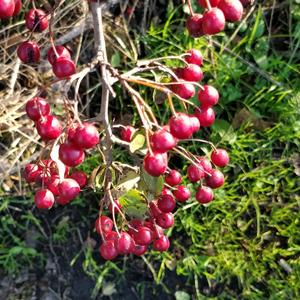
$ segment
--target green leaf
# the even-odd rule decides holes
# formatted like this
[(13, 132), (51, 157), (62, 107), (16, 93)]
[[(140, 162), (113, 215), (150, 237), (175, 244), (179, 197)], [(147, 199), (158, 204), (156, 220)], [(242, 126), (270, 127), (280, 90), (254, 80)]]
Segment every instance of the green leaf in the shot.
[(164, 183), (164, 181), (163, 176), (156, 177), (150, 176), (142, 167), (141, 172), (141, 182), (140, 180), (139, 188), (145, 192), (145, 194), (151, 193), (150, 194), (150, 198), (152, 198), (147, 200), (151, 200), (153, 199), (161, 193)]
[(176, 291), (175, 294), (175, 299), (178, 300), (189, 300), (191, 299), (189, 294), (183, 291)]
[(111, 63), (112, 67), (116, 67), (120, 66), (121, 60), (120, 54), (119, 52), (115, 52), (112, 56), (111, 59)]
[(143, 148), (145, 144), (145, 140), (146, 140), (144, 135), (140, 134), (136, 134), (130, 144), (129, 148), (131, 153), (133, 153), (137, 151), (138, 150)]
[(120, 179), (118, 184), (118, 188), (121, 190), (125, 190), (127, 191), (133, 188), (140, 180), (140, 175), (135, 172), (131, 170), (130, 170), (126, 172), (125, 172)]

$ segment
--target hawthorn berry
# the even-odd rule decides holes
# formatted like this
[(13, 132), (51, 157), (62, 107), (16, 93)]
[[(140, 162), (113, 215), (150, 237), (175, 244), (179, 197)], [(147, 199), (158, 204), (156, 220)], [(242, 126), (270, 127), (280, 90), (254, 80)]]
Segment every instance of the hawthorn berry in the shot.
[(170, 118), (169, 122), (170, 130), (171, 134), (175, 137), (179, 139), (186, 139), (190, 138), (193, 133), (193, 129), (190, 118), (187, 114), (183, 113), (177, 113), (177, 115)]
[(122, 140), (127, 142), (131, 142), (133, 135), (136, 130), (134, 127), (127, 125), (129, 126), (126, 126), (121, 129), (121, 134), (120, 132), (121, 138)]
[(34, 99), (28, 100), (25, 107), (27, 115), (31, 120), (35, 121), (39, 120), (42, 116), (49, 115), (50, 113), (50, 106), (48, 102), (46, 102), (44, 98), (39, 97), (35, 97)]
[(71, 59), (71, 55), (68, 49), (65, 47), (61, 45), (57, 45), (59, 46), (55, 46), (55, 47), (57, 54), (57, 56), (52, 46), (47, 53), (47, 58), (50, 64), (53, 65), (58, 57), (65, 57)]
[(226, 150), (222, 149), (215, 149), (211, 154), (211, 160), (214, 164), (215, 165), (219, 167), (225, 167), (229, 162), (229, 156)]
[(25, 180), (29, 183), (35, 182), (37, 177), (40, 173), (42, 170), (38, 165), (34, 164), (27, 164), (24, 169), (24, 176)]
[[(217, 7), (220, 1), (221, 0), (208, 0), (211, 6), (212, 7)], [(198, 4), (204, 8), (208, 8), (207, 6), (207, 2), (206, 2), (207, 0), (198, 0)]]
[(99, 134), (97, 128), (92, 124), (87, 123), (83, 123), (82, 125), (77, 126), (74, 136), (73, 141), (74, 139), (74, 144), (79, 148), (85, 149), (89, 149), (95, 147), (99, 142)]
[(191, 49), (186, 52), (186, 53), (190, 55), (185, 56), (185, 61), (189, 63), (190, 64), (195, 64), (199, 66), (202, 66), (203, 62), (203, 58), (202, 54), (199, 50), (195, 49)]
[(157, 202), (157, 205), (161, 212), (168, 213), (173, 211), (176, 205), (176, 202), (173, 196), (169, 195), (163, 195), (161, 196), (160, 196)]
[(242, 3), (238, 0), (221, 0), (218, 6), (218, 7), (224, 14), (226, 21), (232, 22), (236, 22), (241, 20), (243, 13), (243, 7)]
[(224, 183), (225, 181), (224, 176), (222, 172), (216, 169), (214, 169), (210, 172), (210, 176), (207, 176), (206, 179), (206, 184), (213, 189), (215, 189), (221, 187)]
[(43, 10), (39, 9), (30, 9), (25, 16), (25, 24), (27, 28), (28, 29), (35, 32), (42, 32), (47, 29), (49, 24), (48, 22), (48, 18), (46, 14)]
[(49, 190), (47, 189), (39, 189), (35, 194), (34, 198), (35, 204), (38, 209), (50, 209), (53, 205), (55, 201), (53, 193)]
[(214, 197), (213, 192), (211, 188), (206, 186), (203, 186), (198, 188), (195, 197), (196, 199), (199, 203), (204, 204), (208, 203), (212, 201)]
[(177, 142), (177, 141), (171, 133), (163, 129), (160, 129), (152, 134), (150, 137), (150, 141), (151, 147), (153, 151), (159, 153), (163, 153), (168, 151), (172, 149), (176, 146)]
[(21, 61), (26, 64), (27, 63), (38, 63), (40, 59), (40, 49), (37, 43), (30, 41), (25, 41), (27, 42), (23, 42), (18, 46), (17, 53), (18, 56)]
[(114, 210), (114, 214), (118, 214), (121, 210), (122, 208), (120, 203), (119, 200), (115, 200), (112, 205), (112, 203), (110, 203), (108, 208), (111, 214), (113, 213)]
[(211, 35), (216, 34), (224, 30), (225, 26), (225, 17), (223, 11), (218, 8), (215, 7), (210, 10), (205, 12), (203, 16), (202, 24), (203, 32), (206, 34)]
[(152, 176), (157, 177), (165, 173), (165, 172), (167, 168), (167, 154), (165, 153), (155, 153), (155, 151), (152, 155), (149, 151), (144, 158), (143, 165), (145, 170), (148, 174)]
[(185, 186), (178, 186), (176, 190), (173, 191), (175, 192), (173, 192), (176, 199), (177, 200), (180, 202), (185, 202), (191, 197), (191, 193), (189, 189)]
[(66, 165), (70, 167), (74, 167), (80, 164), (84, 161), (85, 155), (84, 151), (83, 150), (78, 148), (73, 144), (69, 142), (65, 142), (59, 146), (59, 157), (62, 162)]
[(187, 29), (190, 35), (191, 36), (195, 38), (203, 36), (204, 34), (202, 27), (203, 15), (201, 14), (194, 14), (194, 15), (187, 18), (186, 25)]
[(204, 85), (203, 87), (203, 91), (202, 89), (199, 89), (198, 95), (198, 99), (201, 105), (201, 109), (206, 109), (213, 106), (217, 104), (219, 99), (219, 94), (217, 89), (216, 89), (212, 86), (208, 85)]
[[(195, 88), (193, 84), (189, 83), (176, 83), (178, 84), (173, 84), (171, 88), (174, 93), (176, 94), (180, 97), (184, 99), (188, 99), (192, 98), (195, 94)], [(180, 82), (179, 80), (178, 82)]]
[(197, 182), (203, 178), (205, 177), (205, 173), (201, 165), (199, 163), (199, 166), (192, 165), (188, 166), (187, 171), (187, 175), (190, 182), (193, 183)]
[(147, 251), (147, 245), (139, 245), (135, 244), (135, 245), (132, 252), (135, 255), (140, 256), (146, 253)]
[(76, 67), (74, 62), (68, 57), (61, 56), (57, 58), (53, 64), (52, 67), (53, 72), (58, 79), (64, 79), (69, 77), (76, 73)]
[(160, 215), (156, 217), (156, 224), (165, 229), (172, 227), (174, 224), (174, 217), (172, 213), (161, 213)]
[(65, 179), (59, 184), (59, 195), (63, 198), (70, 201), (77, 197), (80, 192), (80, 187), (78, 183), (73, 179), (69, 178)]
[(84, 188), (86, 186), (87, 182), (87, 176), (85, 172), (83, 171), (76, 171), (72, 173), (69, 177), (75, 180), (79, 184), (80, 188)]
[(141, 245), (149, 245), (152, 241), (152, 230), (147, 227), (141, 227), (139, 228), (138, 228), (137, 232), (134, 233), (134, 240), (136, 244)]
[(0, 3), (0, 19), (6, 19), (12, 17), (14, 13), (15, 8), (15, 4), (14, 0), (1, 0)]
[(203, 79), (203, 73), (199, 65), (194, 64), (190, 64), (184, 68), (182, 74), (183, 77), (182, 78), (187, 81), (191, 81), (195, 82), (200, 81)]
[(55, 139), (59, 137), (62, 131), (62, 127), (59, 121), (55, 116), (51, 115), (47, 115), (42, 117), (36, 122), (36, 125), (38, 133), (44, 141), (47, 141)]
[(102, 257), (106, 260), (112, 260), (118, 256), (118, 250), (117, 250), (113, 241), (107, 240), (109, 241), (104, 241), (101, 245), (99, 250)]
[(159, 239), (154, 240), (153, 245), (153, 250), (154, 250), (158, 251), (163, 252), (168, 250), (170, 246), (169, 238), (164, 235), (158, 238)]
[(166, 183), (170, 185), (171, 186), (175, 186), (179, 184), (182, 180), (181, 174), (176, 170), (171, 170), (165, 175), (165, 179)]
[(58, 175), (52, 175), (49, 179), (46, 185), (47, 185), (47, 188), (52, 192), (54, 196), (58, 196), (59, 194), (59, 189), (60, 179)]
[[(113, 221), (108, 217), (103, 215), (98, 217), (95, 223), (95, 228), (97, 232), (99, 235), (104, 234), (104, 235), (112, 231), (113, 225)], [(107, 238), (106, 239), (107, 241)]]
[(115, 245), (116, 243), (116, 242), (118, 239), (118, 235), (116, 231), (110, 231), (106, 233), (105, 232), (104, 237), (105, 241), (113, 241)]
[(15, 16), (19, 14), (22, 8), (22, 0), (14, 0), (15, 6), (14, 11), (12, 16), (14, 17)]
[(151, 202), (150, 202), (149, 206), (151, 217), (156, 218), (163, 212), (158, 208), (158, 206), (157, 201), (153, 201)]
[(196, 108), (194, 114), (198, 119), (199, 121), (201, 126), (204, 127), (208, 127), (210, 126), (214, 123), (215, 119), (215, 113), (213, 109), (212, 108), (202, 109)]
[(134, 245), (134, 242), (132, 238), (128, 233), (123, 231), (124, 232), (121, 232), (119, 237), (116, 242), (116, 248), (119, 254), (126, 254), (130, 253), (130, 250), (133, 249)]
[(189, 115), (191, 124), (192, 132), (194, 133), (198, 131), (199, 131), (200, 127), (200, 123), (199, 119), (195, 116), (193, 115)]
[(211, 162), (205, 157), (197, 157), (197, 162), (205, 172), (205, 177), (208, 173), (209, 175), (213, 169)]

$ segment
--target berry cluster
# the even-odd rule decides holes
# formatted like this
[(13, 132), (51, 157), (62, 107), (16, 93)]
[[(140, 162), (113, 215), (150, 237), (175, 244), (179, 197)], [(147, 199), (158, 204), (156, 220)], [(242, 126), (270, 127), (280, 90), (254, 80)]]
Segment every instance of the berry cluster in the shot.
[(15, 16), (19, 14), (22, 8), (22, 1), (20, 0), (0, 0), (0, 19), (8, 19)]

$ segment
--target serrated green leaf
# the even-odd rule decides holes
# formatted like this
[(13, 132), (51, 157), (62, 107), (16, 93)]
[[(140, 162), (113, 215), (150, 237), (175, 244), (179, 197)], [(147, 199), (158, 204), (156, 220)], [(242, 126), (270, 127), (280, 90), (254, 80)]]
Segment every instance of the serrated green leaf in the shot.
[(138, 150), (143, 148), (145, 144), (145, 136), (139, 133), (140, 134), (135, 135), (129, 146), (130, 152), (133, 153), (137, 151)]

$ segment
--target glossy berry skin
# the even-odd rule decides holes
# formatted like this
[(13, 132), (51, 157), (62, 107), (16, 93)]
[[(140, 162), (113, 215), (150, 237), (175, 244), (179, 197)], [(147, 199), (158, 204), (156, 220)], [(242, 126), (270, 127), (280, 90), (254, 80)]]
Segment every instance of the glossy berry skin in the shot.
[(162, 235), (162, 236), (155, 240), (154, 239), (153, 246), (153, 250), (159, 251), (162, 252), (167, 251), (169, 249), (170, 245), (169, 239), (164, 235)]
[(41, 189), (37, 191), (34, 197), (35, 204), (38, 209), (50, 209), (53, 205), (55, 201), (53, 193), (50, 190), (46, 189)]
[(98, 217), (95, 223), (95, 228), (97, 232), (100, 236), (102, 234), (104, 235), (112, 231), (113, 226), (113, 222), (111, 218), (101, 215), (103, 216)]
[(208, 203), (212, 201), (214, 197), (213, 192), (211, 188), (206, 186), (201, 186), (203, 187), (199, 187), (196, 193), (195, 197), (198, 202), (202, 204), (204, 204)]
[(191, 137), (193, 133), (193, 130), (190, 118), (189, 116), (183, 113), (178, 113), (177, 116), (173, 116), (169, 121), (170, 128), (170, 132), (171, 132), (173, 136), (179, 139), (187, 139)]
[(107, 241), (113, 241), (116, 245), (116, 241), (118, 240), (118, 235), (116, 231), (111, 231), (107, 232), (104, 236), (104, 240)]
[(69, 177), (75, 180), (79, 184), (80, 188), (84, 188), (86, 186), (87, 182), (87, 176), (85, 172), (83, 171), (76, 171), (72, 173)]
[(14, 17), (15, 16), (19, 14), (22, 8), (22, 0), (14, 0), (15, 6), (14, 11), (12, 16)]
[(214, 164), (215, 165), (219, 167), (225, 167), (229, 162), (229, 156), (226, 150), (224, 149), (216, 149), (216, 151), (213, 151), (211, 154), (211, 160)]
[(187, 175), (190, 182), (193, 183), (197, 182), (203, 178), (205, 177), (205, 173), (201, 165), (199, 163), (199, 167), (198, 167), (194, 165), (190, 165), (187, 169)]
[(78, 183), (74, 180), (70, 178), (66, 178), (68, 179), (64, 179), (59, 185), (59, 195), (65, 199), (69, 200), (70, 201), (77, 197), (80, 192), (80, 187)]
[(140, 227), (137, 232), (134, 233), (134, 240), (136, 244), (141, 245), (149, 245), (152, 241), (152, 230), (147, 227)]
[(211, 176), (207, 176), (206, 179), (206, 184), (213, 189), (215, 189), (221, 187), (224, 183), (225, 181), (223, 173), (220, 171), (215, 169), (210, 172)]
[(36, 42), (27, 41), (25, 42), (23, 42), (18, 46), (17, 53), (18, 56), (21, 61), (26, 64), (33, 63), (38, 63), (40, 59), (40, 49)]
[(122, 140), (127, 142), (131, 142), (133, 135), (135, 131), (135, 128), (131, 126), (124, 126), (126, 127), (122, 128), (121, 133), (120, 132), (121, 138)]
[(205, 157), (197, 157), (197, 158), (196, 162), (199, 163), (200, 167), (205, 171), (205, 176), (206, 176), (212, 172), (213, 168), (211, 162)]
[[(221, 0), (208, 0), (210, 3), (211, 7), (217, 7), (220, 1)], [(198, 0), (198, 4), (204, 8), (208, 8), (207, 5), (206, 0)]]
[(118, 252), (113, 241), (106, 241), (102, 243), (99, 250), (100, 251), (100, 255), (106, 260), (112, 260), (118, 256)]
[(176, 199), (177, 200), (180, 202), (185, 202), (191, 197), (191, 193), (189, 189), (187, 187), (183, 186), (178, 186), (176, 190), (173, 192)]
[(37, 129), (38, 133), (44, 141), (47, 141), (55, 139), (59, 137), (62, 131), (62, 129), (61, 125), (59, 121), (55, 116), (51, 115), (46, 115), (48, 116), (44, 116), (37, 121), (36, 124)]
[(198, 119), (200, 121), (200, 125), (203, 127), (209, 127), (214, 123), (215, 119), (215, 114), (213, 109), (212, 108), (209, 108), (205, 109), (196, 109), (194, 113), (194, 114)]
[(188, 116), (190, 117), (190, 119), (192, 131), (194, 133), (200, 130), (200, 123), (199, 119), (195, 116), (193, 115)]
[(97, 129), (94, 125), (87, 123), (83, 123), (82, 125), (77, 127), (75, 132), (74, 139), (74, 144), (79, 148), (85, 149), (89, 149), (95, 147), (99, 142), (99, 134)]
[(15, 4), (14, 0), (0, 0), (0, 19), (6, 19), (12, 17), (14, 13), (15, 8)]
[(132, 252), (135, 255), (140, 256), (146, 253), (147, 251), (147, 245), (139, 245), (135, 244), (135, 245)]
[(43, 10), (39, 9), (30, 9), (25, 16), (25, 26), (31, 31), (38, 32), (42, 32), (47, 29), (49, 24), (48, 22), (48, 18), (46, 14)]
[(178, 84), (174, 84), (172, 87), (172, 91), (180, 97), (184, 99), (188, 99), (192, 98), (195, 94), (195, 88), (193, 84), (189, 83), (180, 83)]
[(81, 149), (79, 149), (76, 147), (71, 143), (64, 143), (60, 145), (59, 150), (59, 157), (62, 162), (66, 165), (70, 167), (74, 167), (80, 164), (84, 161), (85, 155), (84, 151)]
[(197, 82), (202, 80), (204, 76), (202, 71), (200, 67), (201, 66), (199, 66), (195, 64), (190, 64), (184, 68), (183, 71), (183, 76), (182, 78), (187, 81)]
[(190, 36), (196, 38), (200, 37), (204, 35), (203, 31), (202, 26), (203, 17), (202, 14), (195, 14), (192, 16), (188, 17), (187, 21), (186, 22), (186, 26)]
[(185, 61), (190, 64), (195, 64), (199, 66), (202, 66), (203, 64), (203, 58), (202, 54), (199, 50), (195, 49), (191, 49), (186, 52), (186, 53), (190, 55), (185, 56)]
[(126, 254), (130, 253), (130, 250), (133, 249), (134, 245), (133, 243), (134, 243), (131, 236), (126, 232), (122, 232), (121, 231), (120, 236), (116, 242), (116, 248), (120, 255), (121, 254)]
[(219, 94), (217, 89), (216, 89), (212, 86), (208, 85), (204, 85), (203, 88), (205, 89), (199, 89), (198, 95), (198, 99), (201, 105), (201, 109), (206, 109), (213, 106), (217, 104), (219, 99)]
[(53, 65), (58, 57), (64, 57), (71, 59), (71, 55), (68, 49), (65, 47), (61, 45), (57, 45), (59, 46), (55, 46), (56, 51), (58, 55), (59, 56), (57, 57), (55, 52), (52, 46), (47, 53), (47, 58), (50, 64)]
[(174, 217), (172, 213), (161, 213), (156, 219), (156, 224), (165, 229), (172, 227), (174, 224)]
[(175, 186), (179, 184), (182, 180), (181, 174), (176, 170), (172, 170), (167, 174), (165, 175), (165, 179), (166, 183), (170, 185), (171, 186)]
[(60, 179), (58, 175), (52, 175), (47, 183), (47, 188), (52, 192), (54, 196), (58, 196), (59, 194), (59, 189)]
[(167, 195), (162, 195), (158, 200), (157, 205), (161, 212), (167, 213), (171, 212), (175, 209), (176, 203), (176, 202), (173, 196)]
[(221, 9), (224, 14), (226, 21), (232, 22), (236, 22), (241, 20), (243, 13), (243, 7), (242, 3), (238, 0), (221, 0), (219, 4), (218, 8)]
[(114, 214), (118, 214), (121, 210), (122, 207), (121, 206), (119, 202), (119, 200), (115, 200), (113, 205), (110, 203), (108, 208), (111, 214), (113, 213), (114, 210)]
[(154, 152), (153, 154), (147, 153), (147, 154), (144, 159), (143, 164), (143, 166), (145, 170), (148, 174), (152, 176), (157, 177), (165, 173), (165, 172), (167, 168), (167, 155), (166, 153), (160, 154), (162, 153), (156, 153)]
[(203, 32), (206, 34), (211, 35), (216, 34), (224, 30), (225, 26), (225, 17), (222, 11), (218, 8), (212, 8), (211, 10), (204, 13), (203, 18), (202, 24)]
[(161, 129), (153, 133), (150, 137), (150, 141), (152, 150), (155, 152), (160, 153), (164, 153), (172, 149), (176, 146), (177, 142), (177, 141), (171, 133), (165, 130)]
[(46, 102), (44, 98), (38, 97), (36, 97), (32, 99), (28, 101), (27, 101), (25, 109), (26, 109), (27, 116), (32, 120), (35, 121), (39, 120), (42, 116), (49, 115), (50, 113), (50, 105)]
[(24, 177), (27, 183), (31, 183), (36, 181), (37, 176), (39, 175), (42, 170), (38, 165), (34, 164), (27, 164), (24, 169)]
[(151, 215), (153, 218), (157, 218), (162, 212), (161, 211), (158, 207), (157, 201), (154, 201), (150, 202), (149, 206)]
[(58, 79), (64, 79), (69, 77), (76, 73), (76, 67), (74, 63), (70, 58), (62, 56), (61, 56), (56, 59), (57, 60), (53, 63), (52, 68), (53, 72)]

